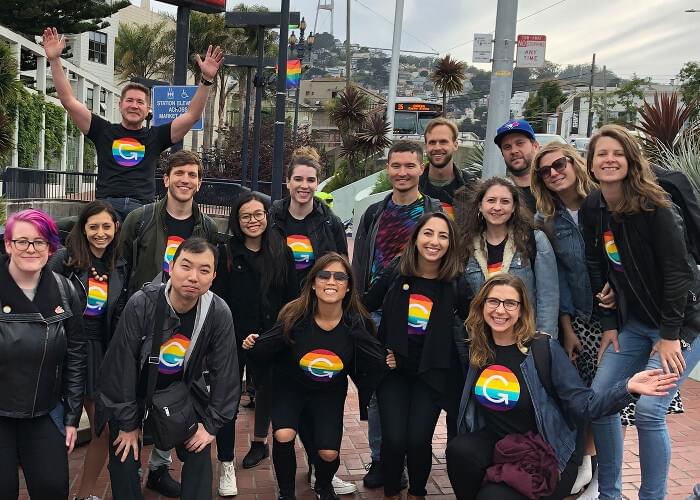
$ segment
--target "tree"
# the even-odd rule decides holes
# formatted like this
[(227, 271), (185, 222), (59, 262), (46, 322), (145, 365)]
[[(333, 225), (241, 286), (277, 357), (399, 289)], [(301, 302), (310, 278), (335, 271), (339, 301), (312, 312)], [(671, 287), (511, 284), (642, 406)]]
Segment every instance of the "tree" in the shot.
[[(556, 81), (547, 81), (542, 83), (536, 93), (528, 98), (525, 104), (523, 113), (526, 120), (530, 122), (533, 127), (546, 133), (547, 115), (553, 112), (564, 100), (564, 94)], [(547, 109), (544, 109), (545, 98)]]
[(154, 25), (125, 24), (120, 22), (117, 38), (115, 40), (115, 71), (119, 76), (122, 82), (138, 77), (157, 79), (171, 80), (173, 71), (174, 54), (167, 35), (166, 20)]
[(560, 66), (557, 64), (550, 61), (545, 60), (543, 67), (539, 68), (535, 68), (532, 70), (532, 74), (536, 80), (540, 81), (545, 80), (552, 80), (556, 79), (560, 71)]
[(5, 158), (14, 147), (13, 139), (13, 135), (15, 123), (14, 114), (9, 111), (16, 107), (15, 103), (18, 95), (20, 85), (17, 79), (17, 62), (8, 44), (0, 41), (0, 159)]
[(466, 63), (452, 58), (449, 53), (442, 58), (436, 61), (431, 78), (436, 88), (442, 93), (443, 99), (443, 110), (446, 110), (447, 95), (455, 94), (463, 91), (466, 67)]
[(313, 35), (315, 36), (314, 50), (319, 49), (335, 50), (335, 41), (334, 37), (330, 34), (326, 32), (322, 33)]
[[(679, 73), (679, 77), (681, 84), (681, 94), (683, 101), (687, 104), (693, 102), (700, 102), (700, 63), (691, 61), (686, 63), (681, 69)], [(698, 107), (696, 107), (693, 112), (693, 118), (698, 118)]]
[(640, 108), (640, 102), (643, 101), (644, 95), (643, 87), (649, 85), (650, 78), (639, 78), (635, 73), (632, 79), (627, 81), (620, 86), (613, 94), (618, 103), (624, 107), (625, 111), (624, 121), (633, 124), (636, 122), (637, 114)]
[[(640, 125), (634, 127), (644, 133), (642, 144), (649, 159), (656, 160), (662, 151), (673, 151), (679, 138), (682, 134), (686, 123), (697, 108), (697, 102), (693, 100), (687, 103), (682, 103), (679, 107), (678, 94), (674, 92), (670, 94), (654, 94), (654, 100), (652, 104), (645, 101), (640, 111), (641, 118)], [(698, 129), (694, 128), (696, 134)], [(692, 125), (689, 129), (693, 129)]]
[(0, 24), (25, 35), (40, 35), (46, 26), (56, 27), (59, 33), (81, 33), (87, 31), (94, 31), (106, 28), (110, 24), (104, 20), (130, 4), (129, 0), (116, 0), (112, 2), (97, 1), (55, 0), (3, 0), (0, 4)]

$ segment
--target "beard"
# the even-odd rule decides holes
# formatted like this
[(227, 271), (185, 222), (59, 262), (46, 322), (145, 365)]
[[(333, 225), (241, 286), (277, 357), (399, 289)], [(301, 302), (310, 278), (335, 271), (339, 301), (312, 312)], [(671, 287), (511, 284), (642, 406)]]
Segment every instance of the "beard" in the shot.
[(446, 156), (445, 154), (443, 160), (439, 163), (434, 163), (432, 159), (433, 158), (429, 156), (429, 158), (430, 166), (441, 169), (451, 164), (452, 162), (452, 154), (447, 154)]

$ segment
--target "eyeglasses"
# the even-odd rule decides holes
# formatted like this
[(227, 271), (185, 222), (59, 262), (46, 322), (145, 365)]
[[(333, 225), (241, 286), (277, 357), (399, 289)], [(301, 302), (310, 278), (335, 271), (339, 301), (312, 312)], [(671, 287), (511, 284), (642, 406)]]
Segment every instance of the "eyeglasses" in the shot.
[(509, 311), (513, 311), (517, 309), (520, 305), (520, 301), (510, 299), (502, 300), (495, 298), (487, 298), (485, 301), (486, 306), (492, 309), (497, 309), (502, 303), (505, 310)]
[(334, 271), (321, 270), (317, 274), (317, 278), (321, 280), (328, 281), (332, 277), (339, 282), (343, 282), (348, 281), (350, 277), (347, 273)]
[(564, 156), (552, 162), (550, 166), (542, 166), (535, 170), (540, 177), (543, 181), (551, 176), (551, 170), (554, 169), (558, 174), (564, 171), (571, 158)]
[(15, 248), (20, 251), (27, 251), (30, 245), (34, 247), (35, 251), (40, 252), (45, 251), (48, 247), (48, 242), (44, 240), (39, 239), (32, 241), (25, 239), (15, 239), (11, 240)]
[(266, 211), (257, 211), (253, 213), (246, 213), (239, 216), (239, 221), (246, 224), (250, 223), (253, 219), (259, 222), (263, 220), (266, 216)]

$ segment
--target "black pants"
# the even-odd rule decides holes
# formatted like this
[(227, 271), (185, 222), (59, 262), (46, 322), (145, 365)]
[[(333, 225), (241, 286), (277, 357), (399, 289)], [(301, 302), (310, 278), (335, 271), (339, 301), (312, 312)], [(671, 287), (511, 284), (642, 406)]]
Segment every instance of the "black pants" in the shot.
[(383, 380), (377, 391), (377, 398), (380, 414), (382, 435), (381, 458), (385, 496), (397, 495), (401, 491), (400, 482), (405, 460), (407, 464), (409, 479), (409, 493), (418, 496), (426, 495), (425, 487), (430, 473), (432, 461), (432, 438), (441, 409), (434, 397), (434, 391), (420, 379), (392, 371)]
[[(212, 500), (212, 477), (211, 444), (199, 453), (188, 452), (182, 444), (175, 448), (178, 457), (183, 463), (181, 478), (181, 500)], [(118, 435), (118, 425), (110, 423), (110, 445), (108, 466), (113, 496), (114, 500), (143, 500), (138, 472), (141, 465), (140, 461), (134, 460), (133, 450), (128, 456), (123, 464), (115, 454), (116, 449), (113, 443)]]
[[(493, 462), (493, 453), (495, 445), (499, 439), (496, 435), (487, 430), (482, 430), (476, 432), (459, 435), (449, 441), (446, 451), (446, 455), (448, 475), (454, 491), (455, 497), (459, 500), (488, 500), (492, 499), (507, 500), (524, 500), (528, 498), (504, 483), (482, 483), (486, 470)], [(577, 475), (578, 467), (573, 456), (563, 471), (553, 494), (541, 500), (559, 500), (569, 496)]]
[(0, 417), (0, 500), (17, 500), (19, 493), (19, 483), (18, 466), (22, 467), (29, 494), (32, 500), (48, 500), (67, 499), (69, 491), (68, 460), (65, 439), (49, 416), (23, 419), (19, 418)]

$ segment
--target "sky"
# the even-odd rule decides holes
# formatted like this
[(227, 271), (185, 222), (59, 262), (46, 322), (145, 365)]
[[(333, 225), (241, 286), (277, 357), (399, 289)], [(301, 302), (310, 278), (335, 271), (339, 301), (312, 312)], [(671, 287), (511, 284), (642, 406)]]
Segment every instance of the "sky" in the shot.
[[(518, 7), (516, 34), (534, 34), (547, 36), (546, 59), (559, 64), (589, 64), (595, 52), (597, 68), (605, 65), (619, 76), (629, 78), (635, 73), (661, 83), (668, 83), (687, 61), (700, 60), (700, 13), (685, 13), (686, 9), (700, 9), (700, 0), (519, 0)], [(405, 0), (401, 50), (448, 54), (472, 64), (472, 42), (474, 33), (494, 32), (495, 27), (497, 0)], [(395, 1), (348, 0), (350, 4), (350, 42), (372, 47), (390, 48), (392, 43)], [(319, 0), (323, 4), (334, 3), (334, 37), (345, 41), (347, 1)], [(291, 0), (291, 10), (300, 12), (306, 19), (309, 30), (314, 31), (318, 0)], [(329, 11), (321, 10), (318, 16), (316, 32), (331, 32), (331, 19)], [(272, 10), (280, 10), (280, 0), (258, 0), (242, 3), (263, 5)], [(152, 0), (150, 8), (175, 13), (176, 7)], [(242, 0), (227, 0), (227, 7), (232, 8)], [(491, 64), (475, 64), (479, 69), (489, 70)], [(136, 5), (142, 0), (130, 0)]]

